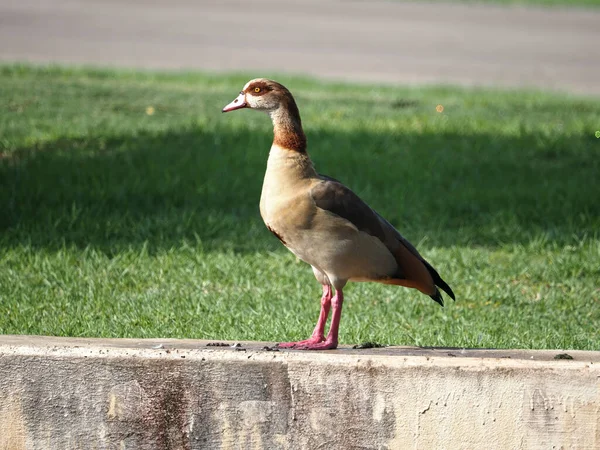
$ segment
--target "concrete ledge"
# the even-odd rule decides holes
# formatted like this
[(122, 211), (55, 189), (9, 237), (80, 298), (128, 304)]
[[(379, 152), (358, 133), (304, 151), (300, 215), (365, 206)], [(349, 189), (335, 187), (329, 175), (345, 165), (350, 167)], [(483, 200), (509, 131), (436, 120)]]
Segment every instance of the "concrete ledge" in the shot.
[[(410, 348), (404, 347), (357, 350), (345, 348), (326, 352), (264, 351), (265, 343), (242, 343), (239, 348), (207, 346), (208, 341), (175, 340), (81, 339), (23, 336), (0, 336), (0, 450), (39, 449), (359, 449), (600, 449), (600, 352), (564, 351), (508, 351)], [(553, 359), (564, 352), (574, 359)]]

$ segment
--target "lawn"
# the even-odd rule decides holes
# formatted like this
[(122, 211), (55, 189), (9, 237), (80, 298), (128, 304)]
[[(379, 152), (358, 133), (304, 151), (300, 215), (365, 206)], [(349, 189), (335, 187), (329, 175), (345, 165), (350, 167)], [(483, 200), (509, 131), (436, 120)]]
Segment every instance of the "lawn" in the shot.
[[(307, 265), (295, 259), (263, 225), (257, 207), (272, 132), (269, 118), (253, 111), (239, 111), (225, 115), (220, 112), (252, 75), (209, 75), (29, 67), (9, 64), (0, 68), (0, 333), (111, 337), (163, 337), (279, 341), (308, 337), (318, 316), (320, 288)], [(284, 76), (278, 78), (296, 95), (309, 141), (309, 150), (319, 170), (345, 182), (416, 244), (453, 288), (458, 300), (442, 308), (416, 290), (366, 283), (349, 283), (339, 337), (344, 344), (374, 341), (385, 344), (430, 346), (600, 349), (600, 138), (600, 101), (592, 99), (531, 91), (480, 90), (449, 87), (399, 87), (339, 84)]]

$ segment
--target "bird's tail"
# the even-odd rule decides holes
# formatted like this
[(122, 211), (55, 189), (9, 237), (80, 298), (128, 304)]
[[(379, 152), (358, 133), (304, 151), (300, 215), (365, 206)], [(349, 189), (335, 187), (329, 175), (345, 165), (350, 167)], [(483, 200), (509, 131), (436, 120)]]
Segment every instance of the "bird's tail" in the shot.
[[(423, 260), (425, 265), (433, 279), (435, 285), (443, 290), (447, 294), (455, 301), (455, 295), (449, 285), (442, 279), (438, 273), (427, 261)], [(444, 306), (443, 302), (443, 298), (438, 288), (434, 294), (430, 296), (433, 300), (442, 306)]]
[(435, 294), (430, 296), (433, 300), (441, 306), (444, 307), (443, 298), (439, 290), (436, 286), (436, 290)]

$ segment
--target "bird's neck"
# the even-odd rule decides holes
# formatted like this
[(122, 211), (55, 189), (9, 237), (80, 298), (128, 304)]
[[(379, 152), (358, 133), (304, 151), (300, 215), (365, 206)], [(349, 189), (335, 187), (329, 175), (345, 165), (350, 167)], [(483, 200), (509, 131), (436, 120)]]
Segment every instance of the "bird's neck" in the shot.
[(290, 99), (286, 102), (281, 104), (279, 108), (270, 112), (274, 130), (274, 135), (273, 146), (295, 152), (306, 153), (306, 137), (303, 131), (299, 112), (294, 100)]
[(272, 190), (276, 192), (285, 188), (293, 188), (298, 182), (318, 176), (312, 162), (306, 150), (306, 138), (304, 134), (298, 109), (292, 97), (284, 101), (279, 108), (270, 112), (274, 130), (274, 138), (267, 164), (263, 192)]

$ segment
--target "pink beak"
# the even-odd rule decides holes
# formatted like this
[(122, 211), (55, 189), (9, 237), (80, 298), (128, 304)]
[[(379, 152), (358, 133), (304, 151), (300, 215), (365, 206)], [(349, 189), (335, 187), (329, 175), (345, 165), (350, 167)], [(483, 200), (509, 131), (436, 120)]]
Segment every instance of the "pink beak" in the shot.
[(247, 105), (244, 92), (240, 92), (239, 96), (230, 103), (223, 108), (222, 111), (223, 113), (228, 112), (247, 107)]

